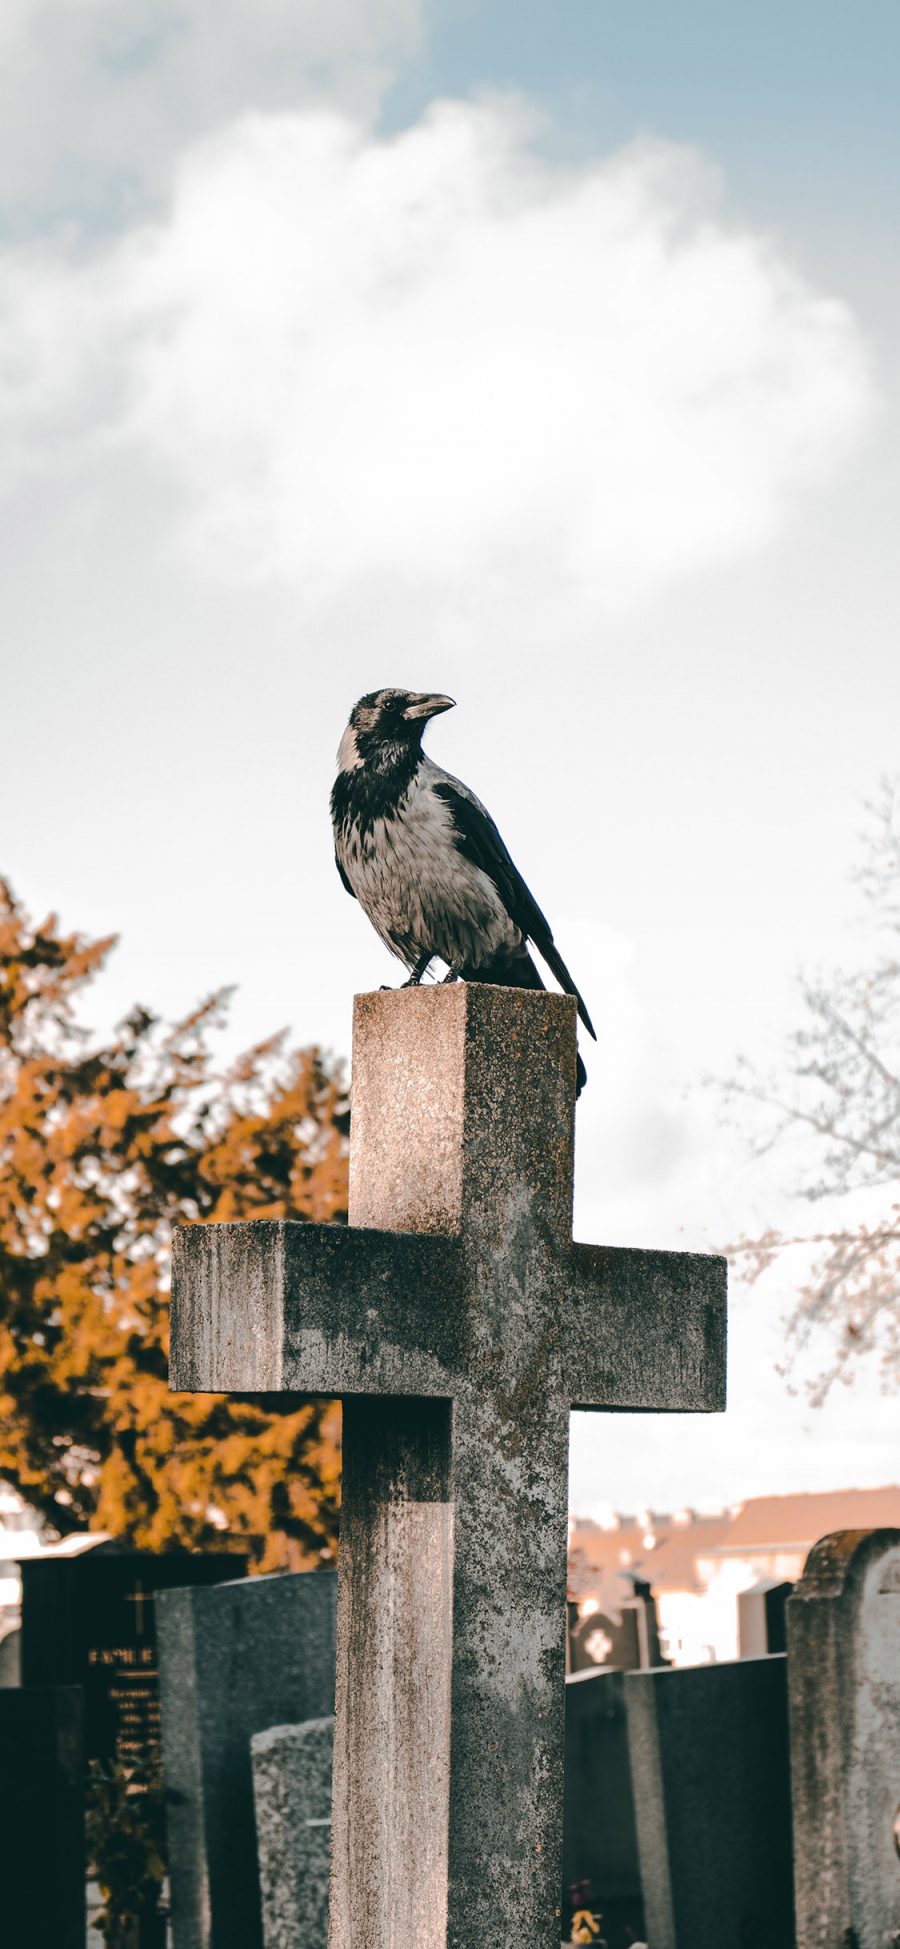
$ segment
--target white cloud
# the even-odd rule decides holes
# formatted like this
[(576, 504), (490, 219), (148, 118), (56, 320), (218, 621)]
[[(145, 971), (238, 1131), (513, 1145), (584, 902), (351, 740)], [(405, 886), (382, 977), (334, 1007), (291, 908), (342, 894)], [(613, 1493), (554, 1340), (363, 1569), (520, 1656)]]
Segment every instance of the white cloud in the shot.
[(828, 479), (857, 441), (873, 402), (866, 352), (850, 312), (805, 284), (771, 242), (724, 221), (714, 175), (691, 153), (643, 142), (598, 163), (563, 169), (536, 154), (522, 107), (498, 101), (439, 105), (402, 137), (379, 142), (333, 111), (248, 116), (193, 146), (181, 161), (166, 219), (137, 228), (87, 262), (21, 252), (0, 269), (4, 317), (0, 403), (7, 425), (6, 466), (52, 458), (132, 454), (180, 485), (188, 539), (214, 575), (271, 578), (325, 596), (371, 578), (430, 591), (477, 585), (542, 589), (585, 621), (638, 603), (675, 579), (739, 557), (776, 535), (802, 493)]

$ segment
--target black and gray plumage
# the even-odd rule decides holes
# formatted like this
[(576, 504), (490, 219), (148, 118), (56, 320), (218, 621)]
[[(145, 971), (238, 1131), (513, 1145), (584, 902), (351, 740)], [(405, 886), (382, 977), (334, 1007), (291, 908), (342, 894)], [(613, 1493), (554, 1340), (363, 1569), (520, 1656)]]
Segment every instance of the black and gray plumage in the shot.
[[(409, 985), (418, 985), (434, 958), (447, 964), (446, 978), (533, 989), (545, 986), (527, 947), (532, 942), (563, 989), (576, 998), (579, 1016), (591, 1036), (596, 1036), (586, 1006), (554, 943), (551, 928), (518, 871), (488, 811), (468, 787), (434, 763), (422, 750), (422, 734), (429, 719), (454, 706), (448, 696), (388, 688), (368, 693), (355, 705), (341, 740), (331, 803), (337, 869), (347, 891), (357, 899), (382, 941), (409, 969)], [(585, 1080), (584, 1065), (578, 1056), (578, 1090)]]

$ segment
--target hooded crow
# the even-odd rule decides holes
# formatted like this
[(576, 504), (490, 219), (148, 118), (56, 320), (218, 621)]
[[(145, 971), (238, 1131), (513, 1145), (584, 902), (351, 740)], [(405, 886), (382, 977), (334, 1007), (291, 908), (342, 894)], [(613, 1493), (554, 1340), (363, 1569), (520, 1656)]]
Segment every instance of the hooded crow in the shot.
[[(355, 896), (383, 942), (410, 970), (408, 985), (418, 985), (435, 957), (447, 964), (446, 978), (533, 989), (545, 986), (527, 949), (530, 939), (564, 990), (576, 998), (579, 1016), (591, 1036), (596, 1036), (586, 1006), (554, 943), (551, 929), (518, 871), (489, 813), (468, 787), (433, 763), (420, 746), (428, 720), (453, 707), (454, 700), (444, 695), (387, 688), (364, 695), (354, 707), (338, 750), (338, 773), (331, 796), (336, 865), (346, 891)], [(587, 1076), (578, 1056), (578, 1091)]]

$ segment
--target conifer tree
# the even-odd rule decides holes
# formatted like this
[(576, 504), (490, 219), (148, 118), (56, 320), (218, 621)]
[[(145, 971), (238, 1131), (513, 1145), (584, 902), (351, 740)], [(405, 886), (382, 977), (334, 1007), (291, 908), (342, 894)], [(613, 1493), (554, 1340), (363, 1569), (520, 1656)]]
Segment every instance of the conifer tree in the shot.
[(61, 932), (54, 916), (35, 927), (5, 883), (0, 881), (0, 1472), (60, 1535), (87, 1528), (105, 1529), (139, 1547), (246, 1548), (258, 1568), (300, 1567), (334, 1555), (339, 1500), (340, 1422), (337, 1404), (274, 1397), (174, 1395), (167, 1380), (168, 1273), (174, 1224), (255, 1217), (339, 1222), (346, 1217), (348, 1107), (342, 1073), (313, 1048), (287, 1053), (279, 1036), (254, 1047), (223, 1075), (217, 1075), (208, 1043), (228, 1001), (224, 990), (171, 1028), (137, 1006), (109, 1039), (97, 1040), (77, 1021), (76, 1004), (115, 943)]

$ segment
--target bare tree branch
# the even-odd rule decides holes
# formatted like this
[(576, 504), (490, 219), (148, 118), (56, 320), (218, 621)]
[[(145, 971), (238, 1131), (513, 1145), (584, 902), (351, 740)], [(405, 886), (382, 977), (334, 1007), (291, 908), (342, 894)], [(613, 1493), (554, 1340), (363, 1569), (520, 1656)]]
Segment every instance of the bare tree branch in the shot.
[[(854, 876), (865, 897), (865, 924), (859, 935), (861, 965), (799, 984), (804, 1019), (789, 1039), (785, 1064), (775, 1076), (763, 1075), (744, 1059), (721, 1087), (725, 1115), (739, 1124), (753, 1159), (782, 1154), (792, 1139), (800, 1173), (789, 1190), (806, 1203), (849, 1200), (857, 1193), (895, 1194), (880, 1217), (862, 1219), (856, 1214), (818, 1230), (767, 1231), (759, 1237), (741, 1239), (731, 1248), (752, 1283), (790, 1249), (807, 1248), (813, 1261), (801, 1280), (796, 1307), (788, 1327), (788, 1355), (819, 1345), (823, 1368), (809, 1391), (820, 1402), (837, 1380), (848, 1380), (861, 1353), (877, 1355), (886, 1386), (900, 1375), (900, 1204), (894, 1202), (900, 1177), (900, 919), (900, 778), (882, 780), (876, 799), (868, 807), (862, 860)], [(746, 1110), (756, 1113), (756, 1128), (747, 1129)]]

